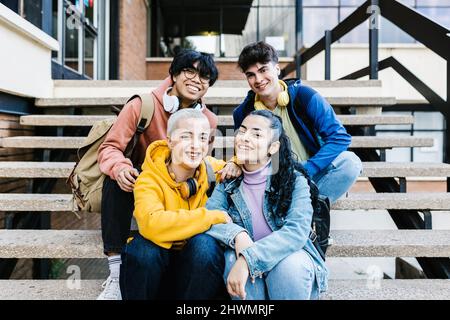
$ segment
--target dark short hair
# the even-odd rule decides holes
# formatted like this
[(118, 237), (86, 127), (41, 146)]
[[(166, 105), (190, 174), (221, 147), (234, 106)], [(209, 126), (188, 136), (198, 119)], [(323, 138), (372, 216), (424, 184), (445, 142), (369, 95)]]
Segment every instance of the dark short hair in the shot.
[(175, 56), (169, 69), (169, 73), (172, 77), (177, 76), (181, 73), (183, 69), (188, 68), (194, 68), (194, 63), (198, 62), (197, 70), (198, 70), (201, 77), (207, 77), (210, 79), (209, 84), (211, 87), (215, 83), (218, 77), (218, 71), (213, 58), (211, 54), (200, 52), (193, 50), (183, 49)]
[(244, 72), (251, 66), (257, 63), (265, 64), (271, 62), (278, 63), (278, 55), (276, 51), (272, 46), (268, 44), (263, 41), (252, 43), (246, 46), (242, 51), (239, 57), (238, 62), (240, 69)]

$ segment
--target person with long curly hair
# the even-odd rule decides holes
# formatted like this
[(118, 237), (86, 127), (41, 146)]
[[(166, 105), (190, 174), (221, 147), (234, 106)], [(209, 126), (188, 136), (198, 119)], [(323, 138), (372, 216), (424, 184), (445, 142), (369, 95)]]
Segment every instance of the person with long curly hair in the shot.
[(292, 151), (290, 141), (283, 128), (282, 119), (267, 110), (252, 111), (243, 121), (235, 137), (236, 159), (243, 169), (243, 175), (233, 180), (228, 180), (218, 185), (206, 205), (207, 209), (221, 210), (228, 213), (234, 223), (215, 225), (206, 232), (226, 246), (224, 279), (229, 293), (233, 299), (262, 300), (301, 300), (318, 299), (321, 293), (327, 290), (328, 271), (323, 260), (309, 237), (311, 229), (313, 210), (310, 191), (307, 179), (302, 173), (302, 166)]
[(332, 107), (320, 93), (305, 84), (299, 79), (279, 79), (281, 72), (278, 55), (273, 46), (261, 41), (246, 46), (242, 51), (238, 60), (239, 67), (246, 77), (250, 90), (246, 98), (233, 112), (234, 126), (237, 131), (246, 116), (254, 110), (268, 110), (279, 116), (282, 120), (284, 129), (291, 142), (292, 150), (296, 155), (310, 177), (316, 183), (321, 195), (328, 197), (330, 203), (334, 203), (348, 191), (356, 181), (362, 170), (362, 162), (355, 153), (347, 150), (351, 144), (352, 139), (336, 115)]

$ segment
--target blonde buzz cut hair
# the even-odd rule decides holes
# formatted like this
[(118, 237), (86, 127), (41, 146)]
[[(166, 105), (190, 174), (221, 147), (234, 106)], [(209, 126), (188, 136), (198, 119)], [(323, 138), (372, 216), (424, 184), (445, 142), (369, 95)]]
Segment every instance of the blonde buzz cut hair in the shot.
[(174, 131), (178, 129), (178, 124), (179, 126), (180, 121), (191, 119), (203, 119), (209, 122), (207, 117), (206, 117), (202, 111), (194, 109), (183, 109), (178, 111), (171, 115), (168, 121), (167, 126), (167, 137), (171, 137)]

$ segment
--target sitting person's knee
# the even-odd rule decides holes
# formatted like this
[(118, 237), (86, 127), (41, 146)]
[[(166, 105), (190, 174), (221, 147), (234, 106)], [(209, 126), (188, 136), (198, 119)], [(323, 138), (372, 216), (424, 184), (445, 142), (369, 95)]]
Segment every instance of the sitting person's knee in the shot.
[(217, 240), (210, 236), (206, 234), (199, 234), (188, 240), (188, 244), (184, 250), (188, 250), (190, 255), (194, 261), (196, 261), (200, 264), (205, 265), (209, 263), (223, 262), (224, 257), (223, 254), (223, 250)]
[(164, 249), (156, 245), (140, 236), (136, 237), (127, 244), (123, 256), (128, 260), (133, 259), (138, 260), (139, 264), (149, 266), (154, 265), (155, 261), (162, 262), (164, 259)]
[(340, 166), (349, 176), (353, 177), (357, 177), (361, 174), (362, 170), (362, 163), (360, 159), (354, 152), (346, 151), (339, 156), (340, 160)]

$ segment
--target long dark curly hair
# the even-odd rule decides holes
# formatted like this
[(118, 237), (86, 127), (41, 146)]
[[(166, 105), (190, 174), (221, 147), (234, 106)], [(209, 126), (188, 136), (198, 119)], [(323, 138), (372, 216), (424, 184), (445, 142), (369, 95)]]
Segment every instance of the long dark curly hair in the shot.
[(274, 131), (273, 142), (280, 141), (280, 146), (279, 151), (271, 157), (272, 163), (271, 188), (268, 195), (268, 201), (273, 213), (281, 217), (285, 216), (292, 202), (292, 194), (295, 187), (296, 175), (295, 170), (299, 171), (303, 173), (303, 166), (298, 162), (297, 157), (292, 151), (289, 137), (286, 134), (283, 128), (281, 118), (267, 110), (258, 110), (250, 113), (252, 115), (261, 116), (269, 120), (270, 124), (270, 128)]

